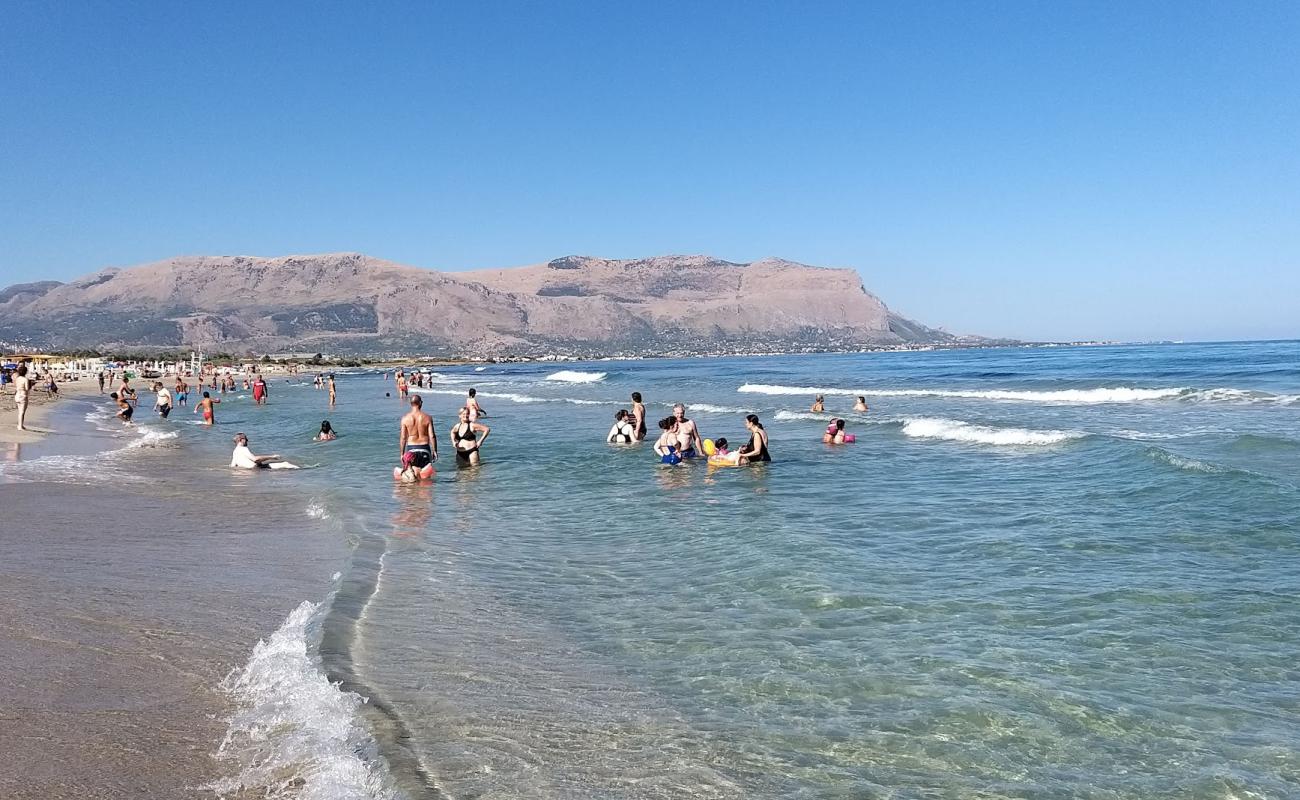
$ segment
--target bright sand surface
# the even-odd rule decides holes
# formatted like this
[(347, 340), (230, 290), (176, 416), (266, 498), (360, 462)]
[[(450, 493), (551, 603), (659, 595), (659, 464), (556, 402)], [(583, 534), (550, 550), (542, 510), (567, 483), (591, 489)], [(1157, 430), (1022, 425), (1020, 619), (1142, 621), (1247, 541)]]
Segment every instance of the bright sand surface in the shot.
[[(0, 609), (0, 722), (6, 758), (0, 759), (0, 796), (8, 800), (70, 798), (181, 798), (213, 796), (201, 787), (218, 776), (212, 753), (223, 734), (230, 709), (218, 686), (224, 675), (247, 659), (250, 648), (305, 596), (322, 596), (345, 555), (337, 543), (312, 538), (295, 520), (264, 519), (262, 529), (230, 516), (231, 509), (218, 496), (196, 502), (191, 493), (179, 504), (163, 486), (143, 484), (76, 485), (71, 483), (0, 482)], [(85, 394), (99, 394), (93, 381), (62, 386), (63, 402), (34, 404), (28, 420), (51, 434), (21, 435), (8, 416), (0, 437), (26, 460), (86, 453), (100, 441), (84, 429)], [(147, 412), (152, 396), (141, 390), (141, 404)]]

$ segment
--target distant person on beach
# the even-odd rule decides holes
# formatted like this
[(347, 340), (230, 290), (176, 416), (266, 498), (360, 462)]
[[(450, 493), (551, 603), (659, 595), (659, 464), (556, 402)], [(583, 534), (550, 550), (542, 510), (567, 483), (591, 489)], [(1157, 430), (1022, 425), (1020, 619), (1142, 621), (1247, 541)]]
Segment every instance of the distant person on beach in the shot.
[(188, 390), (188, 384), (178, 375), (174, 387), (175, 401), (177, 405), (183, 407), (187, 406)]
[(172, 398), (171, 393), (167, 390), (162, 382), (155, 382), (153, 389), (156, 393), (156, 402), (154, 408), (164, 420), (168, 417), (172, 408)]
[(131, 424), (134, 408), (119, 393), (115, 392), (110, 394), (110, 398), (116, 402), (118, 409), (116, 416), (120, 418), (126, 426)]
[(817, 395), (810, 409), (813, 412), (819, 413), (824, 412), (824, 397), (821, 395)]
[(329, 441), (334, 440), (338, 437), (329, 420), (323, 420), (320, 427), (320, 431), (315, 438), (316, 441)]
[(868, 412), (868, 406), (865, 400), (865, 396), (857, 396), (857, 400), (852, 410), (856, 412)]
[(476, 389), (471, 387), (468, 391), (466, 406), (469, 412), (469, 422), (474, 422), (480, 417), (484, 417), (488, 416), (486, 410), (482, 408), (476, 398)]
[(676, 418), (670, 416), (660, 420), (658, 426), (662, 432), (653, 447), (655, 453), (661, 457), (661, 463), (674, 465), (681, 462), (682, 458), (678, 451), (678, 438), (677, 434), (678, 426)]
[(746, 418), (746, 427), (751, 433), (750, 441), (736, 452), (739, 454), (739, 463), (745, 464), (759, 462), (770, 462), (771, 458), (768, 449), (768, 436), (757, 415), (749, 414)]
[(329, 404), (331, 407), (335, 405), (336, 401), (336, 392), (335, 377), (332, 372), (328, 377), (328, 382)]
[(683, 404), (678, 403), (673, 406), (673, 416), (677, 423), (676, 431), (678, 439), (678, 453), (684, 458), (693, 458), (703, 451), (703, 442), (696, 423), (685, 416), (685, 408)]
[(14, 379), (15, 387), (15, 400), (17, 407), (17, 430), (27, 430), (25, 426), (25, 419), (29, 404), (29, 398), (32, 382), (27, 376), (28, 371), (26, 363), (22, 363), (17, 368)]
[(202, 411), (202, 416), (205, 424), (210, 426), (215, 424), (215, 419), (214, 404), (222, 402), (221, 400), (212, 398), (208, 391), (203, 391), (202, 398), (193, 409), (192, 413)]
[(488, 437), (490, 430), (488, 426), (469, 420), (469, 408), (463, 406), (459, 411), (459, 422), (451, 429), (451, 438), (458, 466), (466, 466), (477, 465), (480, 460), (480, 448)]
[[(407, 469), (413, 468), (417, 472), (438, 458), (438, 444), (431, 417), (422, 410), (422, 399), (418, 394), (409, 399), (411, 411), (402, 418), (400, 425), (399, 444), (400, 456)], [(411, 458), (407, 459), (407, 453), (411, 454)]]
[(105, 373), (102, 369), (98, 373), (97, 378), (99, 390), (100, 393), (103, 393), (105, 388)]
[(607, 436), (607, 443), (624, 444), (629, 444), (636, 441), (636, 432), (630, 421), (629, 411), (620, 408), (615, 415), (615, 421)]
[(252, 391), (255, 404), (260, 405), (265, 404), (268, 398), (268, 385), (259, 372), (254, 378), (252, 385)]
[(242, 433), (237, 433), (234, 438), (235, 447), (232, 456), (230, 467), (234, 468), (251, 469), (265, 468), (274, 469), (298, 469), (297, 465), (287, 462), (279, 454), (263, 455), (259, 456), (254, 454), (249, 447), (248, 437)]
[(633, 405), (631, 413), (637, 441), (645, 440), (647, 434), (647, 430), (645, 420), (645, 408), (642, 402), (642, 396), (640, 392), (635, 391), (630, 394)]

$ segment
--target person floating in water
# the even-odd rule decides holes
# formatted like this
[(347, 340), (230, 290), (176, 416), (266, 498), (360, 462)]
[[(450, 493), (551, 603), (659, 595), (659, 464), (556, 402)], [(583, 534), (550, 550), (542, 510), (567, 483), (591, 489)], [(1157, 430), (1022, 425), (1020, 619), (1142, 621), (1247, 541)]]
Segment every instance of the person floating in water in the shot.
[(739, 456), (739, 463), (745, 464), (760, 462), (770, 462), (771, 458), (768, 449), (768, 435), (756, 414), (749, 414), (746, 418), (746, 427), (751, 433), (750, 439), (746, 445), (742, 446), (738, 452)]
[(321, 424), (319, 432), (314, 439), (316, 441), (330, 441), (337, 439), (337, 434), (333, 429), (329, 420), (323, 420)]
[(399, 448), (404, 470), (413, 470), (416, 474), (437, 459), (438, 451), (438, 444), (431, 417), (422, 411), (422, 398), (418, 395), (410, 397), (410, 412), (402, 418), (400, 425)]
[(865, 400), (865, 396), (859, 395), (853, 409), (856, 412), (868, 412), (868, 406)]
[(249, 469), (298, 469), (297, 465), (288, 462), (277, 454), (257, 456), (250, 450), (248, 437), (243, 433), (237, 433), (234, 438), (235, 447), (232, 456), (230, 467), (234, 468)]
[(678, 451), (679, 442), (678, 435), (678, 424), (676, 418), (671, 416), (659, 420), (658, 427), (663, 431), (656, 441), (653, 448), (655, 453), (661, 457), (661, 463), (672, 465), (678, 464), (683, 460)]
[(201, 411), (204, 422), (204, 424), (210, 426), (215, 424), (215, 419), (214, 404), (220, 403), (221, 399), (215, 399), (211, 397), (209, 391), (203, 391), (201, 400), (193, 407), (192, 413)]
[(452, 428), (451, 435), (453, 446), (455, 451), (457, 464), (461, 466), (477, 465), (480, 460), (480, 449), (490, 433), (490, 427), (470, 420), (468, 407), (462, 407), (459, 411), (459, 422)]
[(824, 412), (824, 395), (817, 395), (812, 405), (810, 410), (816, 413), (820, 413)]
[(676, 432), (678, 439), (677, 452), (684, 458), (693, 458), (704, 451), (703, 442), (696, 423), (685, 416), (685, 408), (683, 404), (678, 403), (673, 406), (673, 417), (677, 424)]
[(615, 421), (607, 436), (607, 443), (624, 444), (629, 444), (636, 441), (636, 432), (630, 421), (629, 411), (620, 408), (615, 415)]

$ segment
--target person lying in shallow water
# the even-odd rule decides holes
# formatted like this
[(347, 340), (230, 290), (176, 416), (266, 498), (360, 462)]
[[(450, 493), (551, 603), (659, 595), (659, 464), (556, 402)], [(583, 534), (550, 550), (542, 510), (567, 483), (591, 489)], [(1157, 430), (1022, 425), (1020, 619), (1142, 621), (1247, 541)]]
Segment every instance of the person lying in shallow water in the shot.
[(256, 455), (250, 450), (248, 437), (242, 433), (237, 433), (234, 438), (235, 447), (232, 456), (231, 467), (245, 469), (297, 469), (297, 466), (286, 461), (279, 454), (264, 455), (260, 456)]

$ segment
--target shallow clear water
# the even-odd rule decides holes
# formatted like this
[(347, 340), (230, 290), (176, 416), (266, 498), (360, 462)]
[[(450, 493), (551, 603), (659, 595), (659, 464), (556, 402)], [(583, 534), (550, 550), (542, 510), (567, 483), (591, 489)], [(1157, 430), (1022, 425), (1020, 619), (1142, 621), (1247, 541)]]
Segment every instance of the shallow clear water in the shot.
[[(327, 672), (373, 701), (367, 721), (393, 766), (388, 784), (366, 775), (357, 795), (436, 787), (452, 797), (771, 797), (1278, 798), (1300, 795), (1300, 346), (1297, 342), (1179, 346), (988, 350), (443, 369), (425, 400), (443, 437), (468, 386), (477, 386), (493, 431), (476, 470), (441, 462), (433, 485), (394, 484), (400, 404), (379, 374), (340, 374), (338, 408), (310, 386), (275, 382), (268, 407), (233, 398), (220, 406), (215, 431), (192, 425), (186, 412), (147, 426), (180, 432), (161, 460), (131, 462), (133, 472), (163, 469), (172, 481), (216, 481), (235, 503), (289, 497), (359, 548), (306, 643), (319, 646)], [(632, 390), (644, 393), (652, 423), (680, 399), (706, 435), (744, 442), (743, 413), (758, 412), (771, 434), (772, 465), (737, 469), (658, 465), (648, 445), (615, 448), (602, 439)], [(313, 470), (233, 475), (225, 467), (234, 430), (249, 432), (255, 452), (280, 452)], [(846, 416), (858, 443), (828, 448), (819, 437), (831, 415)], [(324, 417), (343, 434), (335, 443), (309, 442)], [(808, 413), (814, 391), (826, 393), (828, 414)], [(867, 394), (869, 414), (848, 413), (854, 394)], [(247, 493), (268, 482), (297, 494)]]

